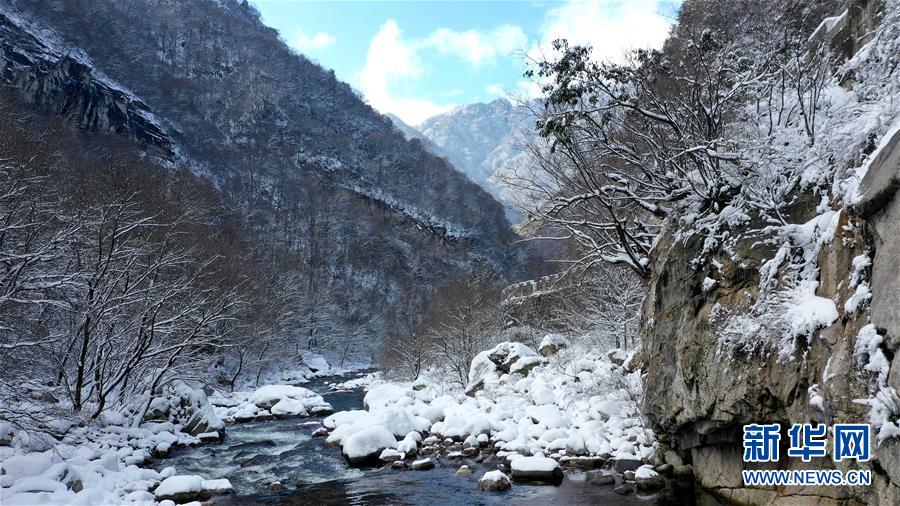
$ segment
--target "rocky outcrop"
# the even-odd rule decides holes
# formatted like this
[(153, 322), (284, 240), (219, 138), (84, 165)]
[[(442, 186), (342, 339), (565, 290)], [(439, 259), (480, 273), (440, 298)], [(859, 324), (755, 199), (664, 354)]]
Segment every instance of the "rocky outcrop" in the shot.
[(142, 101), (129, 92), (115, 86), (110, 80), (94, 75), (93, 68), (78, 57), (62, 52), (40, 37), (30, 32), (25, 21), (13, 19), (0, 10), (0, 81), (17, 91), (19, 96), (45, 114), (62, 117), (75, 126), (83, 130), (123, 135), (153, 149), (160, 155), (169, 159), (174, 159), (174, 147), (171, 140)]
[(182, 425), (182, 431), (196, 436), (213, 433), (217, 434), (220, 441), (225, 437), (225, 423), (216, 415), (203, 390), (194, 388), (181, 380), (176, 380), (168, 388), (169, 393), (168, 397), (169, 401), (168, 415), (171, 420)]
[[(651, 420), (663, 443), (690, 458), (699, 484), (728, 499), (745, 504), (788, 504), (795, 500), (794, 495), (817, 496), (825, 505), (855, 499), (877, 504), (896, 504), (900, 499), (900, 442), (895, 438), (883, 442), (875, 451), (876, 461), (858, 467), (874, 471), (875, 487), (826, 487), (776, 490), (743, 488), (740, 470), (765, 467), (742, 463), (741, 425), (755, 422), (781, 423), (784, 428), (795, 422), (825, 423), (858, 423), (868, 419), (869, 407), (853, 401), (869, 397), (869, 382), (854, 353), (856, 338), (868, 319), (859, 314), (847, 314), (797, 349), (792, 360), (781, 360), (778, 354), (758, 351), (732, 352), (722, 348), (719, 330), (711, 321), (714, 310), (747, 311), (749, 302), (758, 296), (760, 262), (751, 255), (737, 261), (719, 257), (725, 269), (714, 294), (703, 293), (702, 283), (707, 273), (688, 266), (701, 246), (692, 240), (680, 241), (668, 236), (660, 244), (670, 244), (656, 254), (650, 292), (644, 306), (643, 362), (646, 375), (642, 410)], [(821, 270), (818, 295), (835, 301), (842, 308), (854, 292), (847, 287), (854, 257), (874, 251), (871, 281), (873, 299), (869, 317), (886, 337), (884, 356), (895, 357), (900, 342), (897, 292), (900, 282), (896, 265), (897, 239), (900, 235), (900, 198), (884, 199), (877, 212), (856, 217), (845, 210), (840, 216), (838, 237), (817, 257)], [(888, 384), (900, 392), (900, 360), (893, 358)], [(776, 467), (783, 469), (805, 469), (801, 460), (783, 458)], [(897, 171), (899, 166), (894, 161), (893, 166), (881, 165), (876, 171)], [(826, 468), (836, 465), (828, 458), (816, 463)]]
[[(792, 423), (859, 423), (869, 420), (870, 407), (854, 400), (871, 398), (873, 375), (865, 366), (856, 345), (862, 328), (871, 324), (884, 339), (877, 347), (890, 364), (887, 385), (900, 392), (900, 271), (896, 265), (900, 246), (900, 133), (889, 133), (869, 163), (867, 174), (861, 183), (859, 203), (838, 212), (835, 238), (820, 250), (816, 259), (819, 269), (817, 296), (834, 302), (841, 318), (805, 339), (796, 340), (793, 355), (787, 358), (769, 349), (723, 347), (723, 328), (717, 324), (716, 314), (747, 314), (760, 295), (760, 267), (775, 253), (763, 246), (758, 236), (748, 235), (737, 243), (737, 255), (718, 254), (704, 269), (691, 266), (703, 248), (701, 237), (679, 237), (673, 227), (663, 235), (653, 256), (653, 275), (643, 309), (643, 365), (645, 374), (643, 409), (665, 447), (675, 449), (692, 462), (698, 485), (738, 504), (794, 504), (799, 498), (819, 504), (836, 504), (853, 501), (881, 504), (900, 504), (900, 438), (888, 438), (874, 446), (874, 459), (867, 463), (834, 463), (830, 458), (817, 460), (814, 468), (865, 469), (873, 471), (873, 487), (821, 487), (747, 488), (742, 485), (741, 470), (754, 468), (809, 469), (801, 460), (784, 458), (770, 467), (742, 462), (741, 425), (749, 423), (781, 423), (784, 429)], [(854, 311), (848, 302), (856, 295), (850, 279), (855, 275), (867, 278), (873, 301), (866, 311)], [(815, 204), (800, 198), (792, 210), (794, 223), (805, 223), (814, 216)], [(717, 284), (712, 290), (704, 289), (704, 279), (715, 276)]]
[[(833, 188), (817, 194), (803, 187), (795, 191), (785, 217), (789, 230), (823, 230), (817, 243), (798, 244), (792, 236), (769, 242), (771, 230), (759, 217), (729, 231), (732, 243), (710, 254), (703, 236), (669, 222), (652, 253), (652, 277), (643, 307), (641, 361), (645, 378), (642, 410), (659, 438), (666, 459), (676, 475), (693, 473), (699, 486), (717, 496), (738, 504), (845, 504), (849, 503), (900, 504), (900, 399), (900, 271), (897, 267), (900, 236), (900, 125), (895, 116), (888, 115), (884, 126), (857, 134), (852, 143), (833, 144), (853, 154), (831, 152), (844, 165), (836, 167), (835, 186), (850, 185), (847, 194)], [(828, 37), (840, 47), (839, 62), (846, 62), (857, 75), (850, 80), (835, 76), (848, 93), (893, 104), (893, 97), (871, 92), (884, 87), (882, 60), (866, 54), (896, 54), (897, 3), (858, 0), (841, 16), (824, 20), (815, 38)], [(792, 424), (872, 423), (872, 460), (834, 462), (830, 456), (807, 463), (785, 456), (788, 440), (787, 429)], [(856, 469), (872, 471), (872, 487), (744, 487), (742, 469)], [(779, 303), (761, 305), (776, 291), (790, 285), (790, 262), (772, 261), (780, 254), (805, 259), (814, 293), (804, 295), (833, 315), (797, 332), (779, 311)], [(770, 464), (743, 463), (742, 425), (751, 423), (781, 423), (781, 460)], [(872, 31), (886, 13), (883, 31)], [(815, 312), (807, 305), (796, 314)]]
[(515, 373), (527, 376), (532, 369), (543, 363), (541, 357), (531, 348), (521, 343), (509, 342), (503, 342), (488, 350), (480, 352), (473, 360), (470, 368), (466, 394), (472, 396), (488, 384), (497, 382), (501, 375)]

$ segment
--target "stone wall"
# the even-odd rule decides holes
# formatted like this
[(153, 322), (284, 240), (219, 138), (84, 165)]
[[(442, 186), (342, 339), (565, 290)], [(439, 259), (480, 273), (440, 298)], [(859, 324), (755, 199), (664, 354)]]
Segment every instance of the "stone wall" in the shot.
[(580, 303), (580, 298), (577, 293), (580, 287), (577, 277), (555, 274), (507, 286), (502, 292), (501, 305), (505, 320), (510, 327), (539, 329), (543, 331), (561, 331), (565, 329), (564, 315), (575, 311)]

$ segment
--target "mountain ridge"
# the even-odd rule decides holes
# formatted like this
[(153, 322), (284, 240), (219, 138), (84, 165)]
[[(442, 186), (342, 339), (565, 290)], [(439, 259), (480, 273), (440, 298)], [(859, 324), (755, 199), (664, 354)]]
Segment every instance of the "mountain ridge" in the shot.
[[(214, 181), (229, 209), (240, 211), (239, 225), (261, 240), (251, 248), (259, 258), (281, 257), (282, 268), (302, 274), (302, 290), (318, 301), (320, 290), (327, 290), (347, 314), (355, 306), (371, 309), (374, 335), (394, 326), (407, 307), (398, 308), (395, 302), (411, 289), (411, 307), (423, 304), (432, 288), (443, 281), (486, 267), (507, 278), (520, 277), (524, 251), (513, 244), (516, 238), (498, 202), (441, 158), (428, 152), (420, 141), (406, 141), (389, 120), (369, 107), (352, 89), (327, 70), (289, 49), (274, 30), (263, 25), (253, 7), (233, 0), (159, 3), (143, 0), (116, 2), (109, 0), (26, 2), (4, 0), (3, 42), (2, 79), (26, 102), (45, 115), (60, 116), (82, 131), (115, 133), (138, 141), (146, 152), (169, 165), (185, 164)], [(21, 59), (21, 48), (37, 42), (48, 46), (34, 51), (44, 58)], [(108, 31), (89, 30), (96, 19), (110, 19)]]
[(458, 106), (450, 111), (429, 118), (416, 128), (391, 115), (387, 115), (408, 139), (419, 138), (430, 151), (445, 158), (472, 180), (494, 196), (504, 205), (508, 219), (514, 223), (522, 219), (510, 191), (503, 183), (504, 176), (528, 161), (523, 147), (534, 134), (534, 130), (529, 124), (532, 118), (529, 104), (523, 105), (514, 104), (502, 96), (490, 102), (479, 102)]

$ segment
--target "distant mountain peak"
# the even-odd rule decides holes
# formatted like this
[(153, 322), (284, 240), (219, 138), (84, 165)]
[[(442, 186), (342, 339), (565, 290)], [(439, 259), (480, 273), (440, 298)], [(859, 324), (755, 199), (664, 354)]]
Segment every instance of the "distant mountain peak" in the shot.
[(391, 117), (395, 124), (407, 137), (422, 139), (427, 149), (440, 156), (446, 157), (453, 165), (504, 203), (508, 218), (515, 223), (520, 217), (518, 212), (513, 209), (510, 202), (503, 202), (503, 188), (496, 179), (499, 174), (518, 164), (526, 163), (527, 159), (522, 149), (523, 141), (534, 135), (531, 123), (531, 114), (527, 107), (516, 105), (506, 98), (500, 97), (489, 102), (481, 102), (461, 105), (448, 112), (429, 118), (416, 128), (405, 124), (399, 118)]

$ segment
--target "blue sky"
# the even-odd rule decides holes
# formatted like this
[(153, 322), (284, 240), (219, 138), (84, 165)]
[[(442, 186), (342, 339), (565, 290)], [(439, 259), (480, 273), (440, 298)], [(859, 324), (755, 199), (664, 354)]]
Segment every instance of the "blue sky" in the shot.
[(266, 24), (277, 29), (289, 45), (328, 68), (333, 68), (337, 76), (359, 90), (376, 109), (393, 113), (413, 125), (460, 104), (491, 100), (511, 93), (533, 95), (535, 86), (522, 78), (525, 67), (524, 55), (538, 55), (555, 38), (563, 36), (571, 40), (593, 45), (598, 59), (619, 59), (626, 50), (637, 47), (659, 46), (664, 39), (680, 0), (663, 0), (522, 2), (510, 1), (320, 1), (252, 0)]

